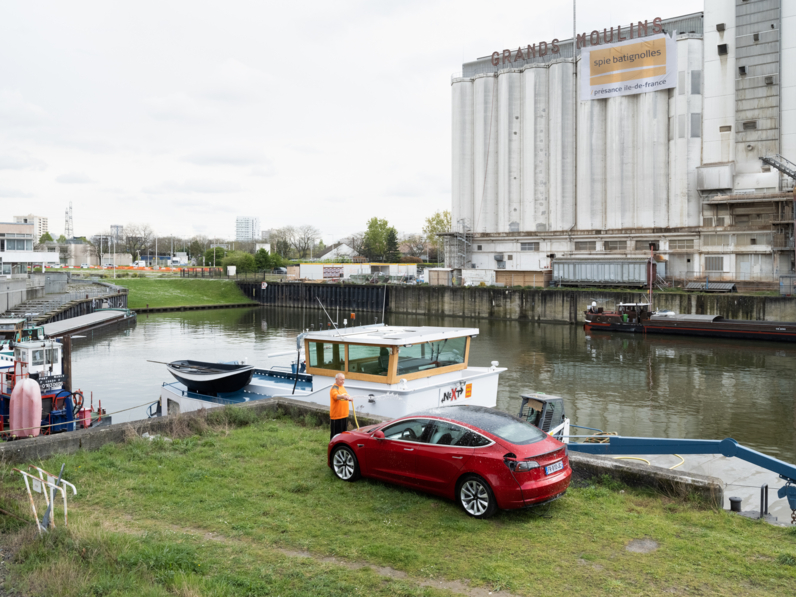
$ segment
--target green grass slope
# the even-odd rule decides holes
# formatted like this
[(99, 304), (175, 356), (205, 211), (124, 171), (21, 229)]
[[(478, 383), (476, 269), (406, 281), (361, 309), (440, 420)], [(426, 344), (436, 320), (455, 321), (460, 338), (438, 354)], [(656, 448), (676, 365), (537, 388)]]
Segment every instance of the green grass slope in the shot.
[(245, 303), (250, 301), (232, 280), (214, 280), (167, 278), (158, 279), (154, 278), (129, 279), (125, 278), (113, 280), (115, 284), (129, 288), (128, 305), (130, 309), (145, 308), (147, 304), (151, 307), (168, 307), (219, 304), (226, 304)]
[[(173, 430), (174, 442), (134, 439), (123, 445), (107, 445), (97, 452), (57, 457), (42, 464), (52, 472), (66, 462), (66, 478), (77, 485), (79, 494), (69, 501), (69, 528), (39, 539), (31, 527), (25, 532), (9, 517), (0, 517), (16, 555), (9, 565), (10, 583), (24, 594), (93, 595), (446, 595), (453, 582), (521, 595), (796, 595), (796, 533), (669, 497), (605, 482), (575, 487), (548, 508), (503, 512), (488, 520), (471, 519), (453, 502), (374, 481), (340, 482), (326, 466), (328, 428), (315, 426), (312, 414), (299, 424), (285, 419), (257, 420), (250, 410), (228, 408), (211, 410), (206, 418)], [(27, 500), (21, 480), (8, 466), (0, 466), (0, 507), (25, 516)], [(626, 549), (633, 540), (654, 540), (659, 547), (647, 554)], [(390, 567), (400, 572), (386, 576), (381, 567)]]

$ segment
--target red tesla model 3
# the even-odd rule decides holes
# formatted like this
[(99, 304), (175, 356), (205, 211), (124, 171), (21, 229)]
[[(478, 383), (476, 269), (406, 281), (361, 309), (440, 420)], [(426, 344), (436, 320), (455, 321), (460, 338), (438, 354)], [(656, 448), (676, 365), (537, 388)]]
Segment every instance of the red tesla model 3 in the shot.
[(458, 405), (422, 411), (388, 422), (338, 434), (329, 442), (327, 463), (337, 477), (345, 481), (354, 481), (363, 476), (399, 484), (456, 500), (470, 516), (486, 519), (498, 509), (513, 509), (534, 506), (554, 500), (564, 494), (569, 485), (572, 473), (569, 463), (566, 445), (523, 420), (491, 408)]

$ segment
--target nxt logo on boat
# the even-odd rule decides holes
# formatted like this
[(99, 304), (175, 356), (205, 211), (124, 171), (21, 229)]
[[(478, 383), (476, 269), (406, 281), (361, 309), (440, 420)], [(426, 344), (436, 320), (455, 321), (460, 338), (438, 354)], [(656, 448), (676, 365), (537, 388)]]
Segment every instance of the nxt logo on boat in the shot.
[(455, 387), (445, 390), (441, 390), (442, 394), (440, 401), (442, 403), (457, 400), (464, 395), (464, 398), (470, 398), (472, 395), (472, 384), (465, 384), (465, 382), (459, 382)]

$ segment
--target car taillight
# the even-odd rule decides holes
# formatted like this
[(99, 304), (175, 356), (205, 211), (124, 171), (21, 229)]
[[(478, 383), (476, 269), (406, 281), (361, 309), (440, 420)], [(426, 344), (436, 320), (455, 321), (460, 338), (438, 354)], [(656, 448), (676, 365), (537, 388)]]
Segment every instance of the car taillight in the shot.
[(524, 461), (517, 461), (508, 459), (504, 459), (505, 463), (510, 470), (514, 472), (526, 472), (534, 469), (539, 468), (540, 465), (535, 461), (528, 460)]
[(518, 471), (529, 471), (539, 467), (538, 463), (534, 461), (522, 461), (517, 463), (515, 470)]

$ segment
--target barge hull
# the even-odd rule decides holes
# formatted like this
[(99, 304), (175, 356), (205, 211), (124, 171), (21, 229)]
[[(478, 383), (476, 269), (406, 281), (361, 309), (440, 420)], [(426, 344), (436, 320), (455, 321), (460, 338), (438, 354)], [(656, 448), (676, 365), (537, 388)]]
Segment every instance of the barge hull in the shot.
[(760, 326), (756, 329), (748, 329), (749, 324), (743, 323), (730, 323), (705, 326), (690, 324), (667, 325), (659, 323), (644, 323), (643, 325), (587, 322), (584, 326), (586, 332), (600, 331), (609, 332), (663, 334), (683, 336), (692, 336), (782, 342), (796, 342), (796, 324), (790, 323), (785, 325), (775, 324)]

